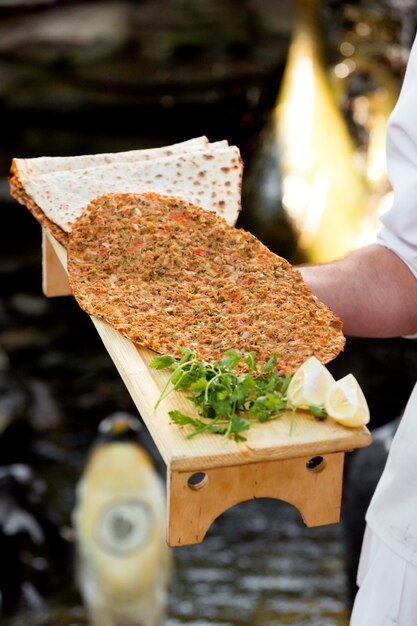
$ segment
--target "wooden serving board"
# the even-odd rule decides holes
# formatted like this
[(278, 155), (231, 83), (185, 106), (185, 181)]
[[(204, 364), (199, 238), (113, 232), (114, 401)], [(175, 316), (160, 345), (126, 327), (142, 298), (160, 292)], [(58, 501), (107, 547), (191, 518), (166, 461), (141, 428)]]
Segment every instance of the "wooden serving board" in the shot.
[[(211, 523), (224, 511), (238, 502), (259, 497), (270, 497), (285, 500), (298, 508), (308, 526), (322, 525), (339, 521), (341, 500), (344, 452), (370, 445), (371, 437), (367, 427), (352, 429), (344, 427), (329, 419), (320, 422), (307, 412), (299, 411), (294, 416), (289, 412), (278, 419), (264, 424), (255, 423), (245, 434), (247, 441), (239, 443), (208, 433), (188, 439), (186, 426), (182, 428), (170, 422), (168, 411), (178, 409), (190, 415), (197, 415), (194, 405), (180, 392), (171, 393), (155, 410), (155, 405), (169, 377), (168, 372), (151, 369), (148, 365), (155, 353), (135, 345), (104, 321), (91, 316), (93, 323), (123, 380), (167, 466), (167, 499), (168, 505), (167, 540), (171, 547), (201, 542)], [(66, 270), (66, 250), (44, 229), (43, 234), (43, 290), (48, 297), (72, 294)]]

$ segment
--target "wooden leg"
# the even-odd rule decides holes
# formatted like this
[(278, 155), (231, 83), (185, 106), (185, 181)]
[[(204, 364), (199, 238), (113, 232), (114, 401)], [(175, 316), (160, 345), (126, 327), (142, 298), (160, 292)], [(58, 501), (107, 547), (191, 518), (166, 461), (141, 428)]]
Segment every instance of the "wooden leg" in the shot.
[(300, 511), (307, 526), (316, 526), (339, 522), (340, 515), (344, 453), (340, 452), (321, 456), (278, 460), (203, 470), (197, 472), (169, 471), (168, 482), (168, 517), (167, 540), (171, 547), (192, 544), (201, 542), (213, 521), (223, 512), (237, 503), (255, 498), (266, 497), (283, 500), (293, 505)]
[(72, 291), (69, 283), (67, 274), (51, 244), (44, 229), (42, 231), (42, 283), (43, 293), (48, 297), (53, 297), (71, 295)]

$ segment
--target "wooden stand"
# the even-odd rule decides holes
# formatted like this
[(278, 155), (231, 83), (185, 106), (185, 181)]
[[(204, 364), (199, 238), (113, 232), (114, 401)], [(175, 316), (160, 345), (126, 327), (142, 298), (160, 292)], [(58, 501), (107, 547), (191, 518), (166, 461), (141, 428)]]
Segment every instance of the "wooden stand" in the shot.
[(237, 503), (255, 498), (266, 497), (283, 500), (293, 505), (300, 511), (307, 526), (315, 526), (339, 522), (344, 454), (340, 452), (323, 456), (294, 458), (219, 467), (201, 470), (197, 473), (171, 471), (169, 484), (168, 541), (171, 546), (176, 546), (201, 542), (213, 521), (223, 512)]
[[(339, 522), (342, 488), (344, 453), (370, 444), (371, 436), (366, 427), (347, 429), (330, 419), (319, 421), (306, 412), (298, 411), (293, 424), (290, 411), (279, 419), (265, 424), (255, 423), (248, 432), (246, 442), (238, 443), (207, 433), (187, 440), (187, 430), (171, 423), (167, 412), (175, 408), (189, 414), (195, 414), (195, 406), (181, 393), (170, 394), (155, 410), (155, 405), (168, 378), (167, 372), (150, 369), (149, 363), (153, 355), (151, 351), (137, 347), (106, 323), (92, 316), (92, 321), (122, 378), (167, 466), (168, 513), (167, 528), (167, 542), (172, 547), (201, 542), (212, 522), (223, 512), (237, 503), (254, 498), (269, 497), (287, 501), (300, 511), (308, 527)], [(46, 296), (68, 295), (71, 291), (66, 272), (66, 251), (44, 230), (43, 237), (43, 289)]]

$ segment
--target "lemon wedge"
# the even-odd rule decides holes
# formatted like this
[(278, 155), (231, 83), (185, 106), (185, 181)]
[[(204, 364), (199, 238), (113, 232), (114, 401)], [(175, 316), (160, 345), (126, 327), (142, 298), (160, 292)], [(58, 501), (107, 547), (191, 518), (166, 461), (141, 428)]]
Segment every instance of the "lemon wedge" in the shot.
[(330, 388), (335, 382), (333, 377), (327, 369), (317, 358), (313, 356), (303, 363), (294, 374), (287, 390), (287, 396), (288, 400), (293, 407), (298, 408), (307, 409), (312, 406), (317, 406), (324, 407), (326, 397)]
[(344, 377), (333, 384), (327, 392), (325, 403), (325, 409), (328, 415), (341, 424), (348, 427), (357, 427), (368, 423), (370, 418), (369, 409), (364, 395), (356, 379), (351, 373)]

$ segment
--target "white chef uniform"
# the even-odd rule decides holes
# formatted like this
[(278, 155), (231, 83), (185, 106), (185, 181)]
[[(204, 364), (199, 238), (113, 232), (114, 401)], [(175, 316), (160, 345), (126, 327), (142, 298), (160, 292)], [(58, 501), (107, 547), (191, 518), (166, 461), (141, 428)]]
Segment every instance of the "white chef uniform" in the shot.
[[(416, 385), (407, 405), (404, 415), (392, 444), (386, 466), (366, 515), (367, 527), (358, 574), (359, 591), (355, 603), (351, 619), (351, 626), (417, 626), (417, 389)], [(381, 218), (383, 226), (378, 236), (378, 243), (394, 251), (407, 265), (417, 279), (417, 37), (410, 56), (399, 99), (388, 123), (387, 142), (387, 158), (388, 172), (394, 191), (393, 207)]]

